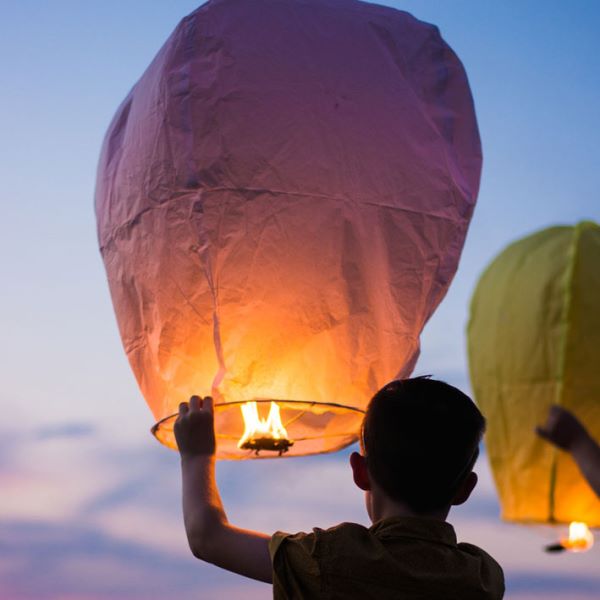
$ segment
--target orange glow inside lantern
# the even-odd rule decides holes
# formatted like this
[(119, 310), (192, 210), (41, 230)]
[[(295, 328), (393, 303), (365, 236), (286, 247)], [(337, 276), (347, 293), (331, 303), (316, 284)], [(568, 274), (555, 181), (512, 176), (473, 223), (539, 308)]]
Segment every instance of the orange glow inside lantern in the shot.
[(569, 533), (567, 538), (561, 539), (561, 545), (571, 552), (583, 552), (588, 550), (593, 546), (594, 540), (593, 534), (588, 527), (586, 523), (582, 522), (571, 522), (569, 526)]

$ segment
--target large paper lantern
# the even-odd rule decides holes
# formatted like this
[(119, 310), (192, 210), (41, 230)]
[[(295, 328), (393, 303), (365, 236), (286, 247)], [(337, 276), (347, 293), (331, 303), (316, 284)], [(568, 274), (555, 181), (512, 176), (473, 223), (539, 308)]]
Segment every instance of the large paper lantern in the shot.
[(600, 439), (600, 227), (590, 221), (573, 226), (552, 227), (520, 240), (511, 245), (497, 257), (483, 274), (474, 294), (468, 331), (470, 371), (475, 397), (488, 419), (486, 443), (505, 519), (520, 522), (560, 522), (581, 521), (600, 527), (600, 502), (583, 478), (571, 457), (537, 437), (534, 432), (535, 426), (545, 422), (549, 406), (556, 403), (575, 413), (585, 424), (596, 439)]
[[(396, 376), (409, 375), (419, 352), (419, 333), (447, 290), (457, 265), (478, 190), (481, 161), (479, 137), (468, 82), (461, 63), (432, 26), (398, 10), (351, 0), (212, 0), (182, 20), (118, 110), (106, 135), (99, 164), (96, 199), (99, 241), (124, 347), (142, 392), (158, 422), (154, 432), (161, 441), (173, 447), (173, 412), (191, 394), (215, 394), (218, 456), (223, 458), (320, 453), (336, 450), (356, 440), (366, 403), (377, 388)], [(243, 441), (244, 417), (254, 421)]]

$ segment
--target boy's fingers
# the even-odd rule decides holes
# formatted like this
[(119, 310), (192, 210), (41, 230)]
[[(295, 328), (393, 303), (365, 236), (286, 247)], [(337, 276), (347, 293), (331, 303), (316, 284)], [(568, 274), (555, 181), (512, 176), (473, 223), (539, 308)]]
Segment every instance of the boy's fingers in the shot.
[(201, 402), (202, 402), (199, 396), (195, 395), (191, 397), (189, 402), (190, 410), (190, 411), (195, 412), (199, 411), (201, 407)]
[(214, 407), (213, 398), (209, 396), (208, 396), (203, 399), (203, 409), (211, 414), (215, 413), (214, 412)]
[(188, 413), (189, 407), (187, 402), (181, 402), (179, 405), (179, 416), (184, 416)]

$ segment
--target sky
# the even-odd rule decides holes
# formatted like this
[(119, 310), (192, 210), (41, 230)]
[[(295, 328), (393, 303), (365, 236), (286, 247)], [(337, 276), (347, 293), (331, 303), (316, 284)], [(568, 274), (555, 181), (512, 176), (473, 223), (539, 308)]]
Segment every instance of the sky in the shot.
[[(178, 456), (158, 444), (148, 432), (154, 420), (141, 397), (121, 346), (96, 238), (93, 198), (96, 166), (102, 139), (114, 111), (180, 19), (197, 7), (196, 2), (135, 0), (105, 2), (0, 0), (0, 207), (0, 321), (3, 341), (0, 351), (0, 600), (153, 600), (158, 598), (251, 600), (271, 597), (269, 588), (196, 561), (187, 550), (181, 517)], [(597, 147), (600, 131), (600, 4), (594, 1), (542, 1), (417, 0), (384, 2), (437, 25), (465, 65), (473, 91), (484, 151), (484, 165), (480, 195), (458, 272), (448, 294), (422, 335), (422, 354), (415, 373), (430, 373), (469, 390), (464, 334), (470, 297), (481, 271), (507, 243), (543, 227), (587, 219), (600, 221)], [(349, 449), (333, 455), (286, 460), (218, 464), (218, 478), (231, 522), (268, 532), (305, 530), (349, 520), (367, 524), (361, 493), (353, 486), (347, 465)], [(555, 556), (540, 549), (560, 533), (550, 528), (508, 525), (500, 520), (495, 490), (484, 454), (478, 465), (481, 481), (473, 499), (452, 514), (459, 538), (483, 546), (505, 567), (509, 599), (591, 599), (600, 585), (600, 544), (586, 554)]]

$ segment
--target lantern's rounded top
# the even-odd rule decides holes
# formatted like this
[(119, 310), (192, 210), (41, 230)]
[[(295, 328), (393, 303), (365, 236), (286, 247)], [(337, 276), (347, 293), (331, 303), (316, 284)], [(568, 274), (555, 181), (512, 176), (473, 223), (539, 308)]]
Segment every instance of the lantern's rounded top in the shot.
[(246, 196), (261, 190), (278, 195), (299, 193), (306, 197), (365, 203), (435, 215), (438, 219), (460, 221), (470, 216), (478, 193), (482, 159), (480, 140), (469, 84), (462, 64), (435, 27), (403, 11), (356, 0), (212, 0), (182, 20), (120, 106), (107, 132), (99, 165), (96, 194), (99, 243), (105, 252), (147, 212), (167, 203), (174, 206), (183, 193), (234, 190)]
[[(233, 402), (216, 404), (214, 408), (217, 446), (216, 456), (220, 459), (237, 460), (326, 453), (339, 450), (357, 441), (365, 412), (358, 408), (332, 403), (284, 400), (258, 399), (248, 402)], [(151, 432), (163, 444), (172, 449), (177, 449), (173, 428), (178, 414), (172, 414), (160, 420), (152, 427)], [(276, 435), (258, 431), (245, 436), (248, 431), (248, 424), (245, 420), (249, 413), (254, 413), (263, 424), (270, 420), (273, 413), (273, 404), (283, 430)]]

